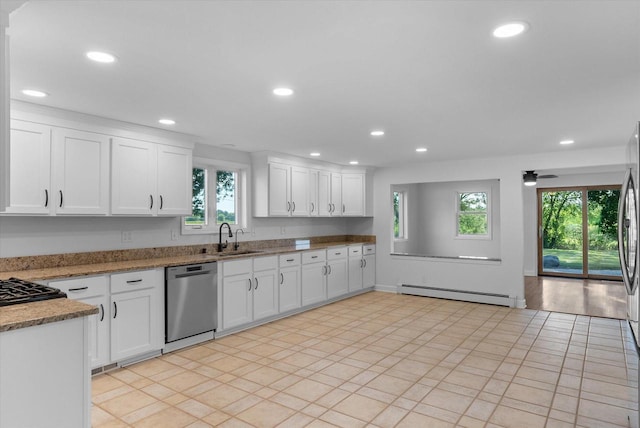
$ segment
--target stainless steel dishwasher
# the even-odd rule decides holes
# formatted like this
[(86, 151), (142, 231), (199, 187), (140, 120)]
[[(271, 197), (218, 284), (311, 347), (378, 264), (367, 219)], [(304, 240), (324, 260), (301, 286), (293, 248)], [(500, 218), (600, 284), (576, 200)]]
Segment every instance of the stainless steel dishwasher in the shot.
[(217, 328), (217, 267), (216, 262), (201, 264), (166, 268), (165, 301), (166, 308), (165, 341), (167, 343), (206, 332), (213, 331)]

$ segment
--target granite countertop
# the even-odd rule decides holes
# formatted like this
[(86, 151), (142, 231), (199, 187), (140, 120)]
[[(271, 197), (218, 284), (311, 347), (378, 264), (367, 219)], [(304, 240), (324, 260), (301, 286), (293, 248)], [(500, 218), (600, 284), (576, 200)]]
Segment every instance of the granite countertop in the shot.
[(65, 298), (59, 298), (48, 300), (0, 307), (0, 332), (4, 332), (34, 326), (97, 314), (99, 310), (97, 307), (77, 301)]
[(37, 281), (67, 278), (79, 276), (96, 275), (117, 272), (177, 266), (201, 263), (232, 260), (250, 257), (256, 257), (311, 250), (322, 249), (338, 246), (343, 246), (365, 244), (369, 242), (338, 241), (340, 242), (315, 243), (269, 248), (262, 248), (258, 250), (242, 250), (236, 251), (230, 250), (224, 251), (222, 256), (218, 253), (211, 253), (165, 257), (151, 258), (101, 263), (94, 263), (36, 269), (0, 272), (0, 280), (14, 277), (30, 281)]

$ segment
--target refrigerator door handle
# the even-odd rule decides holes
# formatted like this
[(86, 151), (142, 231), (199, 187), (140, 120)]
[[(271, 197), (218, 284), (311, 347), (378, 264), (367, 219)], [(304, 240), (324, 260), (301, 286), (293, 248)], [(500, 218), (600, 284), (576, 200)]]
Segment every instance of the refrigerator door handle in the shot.
[[(626, 211), (630, 208), (632, 208), (631, 217), (636, 215), (635, 184), (634, 183), (631, 169), (628, 169), (625, 176), (621, 190), (618, 208), (618, 248), (621, 266), (621, 271), (623, 280), (627, 293), (631, 296), (635, 291), (636, 266), (635, 259), (635, 251), (637, 251), (637, 225), (631, 223), (636, 219), (631, 218), (627, 219), (625, 217)], [(628, 252), (629, 247), (634, 248), (633, 260), (629, 260), (631, 255)], [(625, 228), (627, 231), (627, 245), (625, 245)], [(629, 199), (629, 192), (633, 192), (633, 197)], [(629, 203), (633, 204), (633, 207), (628, 207)], [(630, 262), (634, 264), (630, 267)], [(630, 270), (632, 271), (630, 276)]]

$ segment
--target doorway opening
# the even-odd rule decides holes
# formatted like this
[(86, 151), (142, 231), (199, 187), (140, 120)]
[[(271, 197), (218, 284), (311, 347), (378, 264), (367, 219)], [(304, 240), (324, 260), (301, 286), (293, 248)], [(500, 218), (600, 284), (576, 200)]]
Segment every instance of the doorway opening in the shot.
[(551, 188), (537, 189), (538, 205), (538, 275), (551, 276), (603, 279), (622, 281), (617, 240), (617, 220), (620, 185), (609, 186), (594, 186)]

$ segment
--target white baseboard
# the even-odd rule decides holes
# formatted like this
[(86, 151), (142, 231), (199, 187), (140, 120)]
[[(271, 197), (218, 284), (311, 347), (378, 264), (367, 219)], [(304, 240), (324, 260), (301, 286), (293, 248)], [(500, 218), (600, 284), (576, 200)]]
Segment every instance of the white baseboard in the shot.
[(399, 291), (398, 292), (398, 287), (394, 285), (388, 285), (376, 284), (374, 288), (374, 291), (388, 292), (397, 294)]

